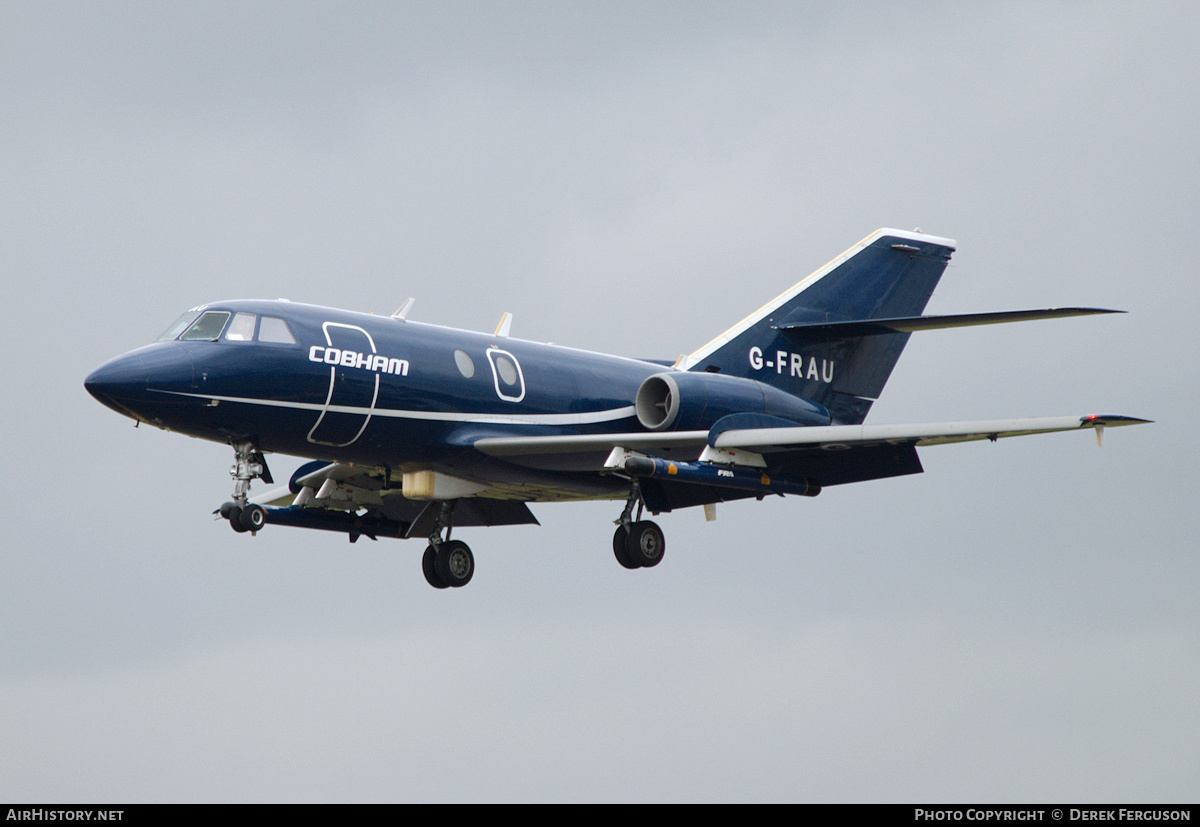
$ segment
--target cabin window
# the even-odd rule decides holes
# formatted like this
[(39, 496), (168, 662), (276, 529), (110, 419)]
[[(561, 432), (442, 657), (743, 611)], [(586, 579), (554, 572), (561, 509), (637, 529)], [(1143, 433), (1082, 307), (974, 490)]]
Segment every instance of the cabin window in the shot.
[(456, 350), (454, 354), (455, 362), (458, 369), (463, 376), (468, 379), (473, 377), (475, 370), (474, 362), (467, 353), (461, 350)]
[(248, 342), (253, 340), (256, 318), (255, 314), (240, 312), (234, 316), (225, 333), (224, 338), (228, 341), (237, 341)]
[(511, 359), (503, 355), (495, 355), (494, 362), (501, 382), (506, 386), (511, 387), (516, 385), (517, 381), (517, 373), (516, 368)]
[(287, 324), (283, 319), (263, 316), (259, 326), (259, 341), (263, 342), (287, 344), (295, 344), (296, 341)]
[(232, 313), (225, 311), (206, 311), (195, 320), (180, 337), (180, 341), (195, 341), (199, 340), (216, 341)]

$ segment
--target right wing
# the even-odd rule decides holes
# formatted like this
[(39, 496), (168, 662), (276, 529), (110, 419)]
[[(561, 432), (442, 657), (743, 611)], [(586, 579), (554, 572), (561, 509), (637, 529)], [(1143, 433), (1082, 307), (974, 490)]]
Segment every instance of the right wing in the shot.
[(710, 431), (646, 432), (524, 437), (485, 437), (474, 441), (473, 447), (490, 456), (516, 459), (544, 455), (608, 452), (617, 447), (666, 456), (699, 452), (707, 445), (713, 448), (742, 449), (764, 454), (783, 452), (799, 448), (832, 450), (899, 442), (920, 446), (1064, 431), (1094, 429), (1146, 423), (1151, 421), (1120, 415), (1092, 415), (900, 425), (857, 425), (769, 427), (722, 429), (720, 420)]
[[(484, 437), (472, 443), (482, 453), (529, 467), (557, 467), (606, 473), (621, 469), (619, 451), (709, 467), (738, 466), (770, 469), (772, 473), (804, 478), (821, 487), (922, 472), (915, 448), (923, 446), (1066, 431), (1094, 430), (1099, 438), (1105, 428), (1141, 424), (1149, 421), (1121, 415), (1075, 416), (898, 425), (856, 425), (772, 427), (744, 427), (755, 419), (737, 414), (719, 422), (709, 431), (615, 433), (596, 435), (513, 437)], [(673, 485), (688, 485), (681, 478), (666, 481)]]
[(1099, 434), (1106, 428), (1147, 423), (1151, 421), (1120, 415), (1091, 415), (1080, 417), (1070, 416), (920, 424), (914, 425), (859, 425), (763, 428), (725, 430), (709, 438), (713, 448), (734, 448), (768, 454), (804, 448), (835, 450), (868, 445), (908, 443), (921, 446), (1000, 438), (1056, 432), (1093, 429)]

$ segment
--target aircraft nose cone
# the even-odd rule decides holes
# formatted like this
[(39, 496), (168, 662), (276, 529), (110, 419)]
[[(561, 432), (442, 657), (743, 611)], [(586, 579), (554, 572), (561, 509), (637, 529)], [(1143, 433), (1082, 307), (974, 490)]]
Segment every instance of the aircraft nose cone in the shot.
[(100, 402), (126, 415), (130, 414), (127, 404), (135, 401), (144, 394), (147, 387), (147, 378), (144, 371), (140, 370), (142, 359), (134, 354), (126, 354), (103, 364), (87, 376), (84, 381), (85, 389)]
[(115, 369), (111, 362), (103, 365), (92, 372), (85, 378), (84, 383), (85, 389), (94, 397), (102, 402), (125, 383), (123, 370)]
[(101, 403), (124, 415), (137, 419), (154, 420), (160, 415), (156, 409), (162, 405), (164, 391), (191, 387), (193, 375), (192, 362), (188, 355), (170, 348), (152, 346), (120, 356), (105, 363), (88, 375), (84, 381), (85, 389)]

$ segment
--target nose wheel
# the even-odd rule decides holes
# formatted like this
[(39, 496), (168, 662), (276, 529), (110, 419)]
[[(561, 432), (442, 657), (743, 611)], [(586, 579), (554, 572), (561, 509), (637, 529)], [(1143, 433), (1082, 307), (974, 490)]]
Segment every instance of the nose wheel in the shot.
[(220, 516), (228, 520), (233, 530), (240, 533), (248, 531), (254, 533), (262, 529), (266, 523), (266, 514), (264, 509), (256, 504), (249, 504), (244, 507), (239, 506), (233, 502), (227, 502), (220, 507)]
[(238, 442), (233, 444), (235, 455), (235, 463), (230, 469), (230, 475), (236, 481), (232, 500), (225, 503), (219, 509), (220, 516), (228, 520), (234, 531), (255, 533), (265, 527), (267, 520), (265, 511), (261, 506), (248, 502), (248, 494), (252, 479), (261, 479), (270, 485), (273, 481), (263, 455), (251, 442)]

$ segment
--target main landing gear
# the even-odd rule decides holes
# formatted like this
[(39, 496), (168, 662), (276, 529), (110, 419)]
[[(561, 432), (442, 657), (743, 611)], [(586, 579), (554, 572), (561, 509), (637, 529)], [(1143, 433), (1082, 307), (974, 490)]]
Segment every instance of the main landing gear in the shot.
[[(475, 570), (474, 557), (467, 543), (450, 539), (456, 500), (442, 501), (422, 559), (422, 571), (428, 583), (436, 589), (459, 588), (470, 582)], [(613, 552), (619, 564), (627, 569), (652, 568), (660, 563), (665, 552), (665, 539), (661, 528), (655, 522), (641, 519), (645, 504), (637, 477), (631, 480), (629, 494), (613, 535)], [(235, 462), (229, 471), (235, 483), (232, 499), (221, 506), (219, 512), (221, 518), (228, 520), (234, 531), (255, 533), (265, 527), (268, 513), (258, 504), (248, 502), (248, 494), (252, 480), (260, 479), (269, 484), (273, 482), (263, 454), (250, 441), (234, 442)]]
[[(422, 569), (427, 582), (436, 589), (464, 587), (472, 578), (475, 566), (472, 552), (465, 542), (450, 539), (450, 534), (455, 501), (451, 500), (443, 503), (442, 508), (429, 539), (429, 545), (424, 553), (422, 561)], [(441, 538), (444, 529), (446, 538)]]
[(265, 458), (249, 441), (233, 443), (235, 454), (235, 463), (230, 470), (230, 474), (236, 482), (232, 500), (222, 504), (219, 510), (220, 517), (228, 520), (234, 531), (255, 533), (266, 525), (266, 513), (262, 507), (248, 502), (248, 494), (251, 481), (256, 478), (260, 478), (269, 485), (273, 483)]
[[(636, 478), (632, 482), (631, 491), (625, 507), (617, 521), (617, 527), (613, 537), (613, 551), (618, 562), (627, 569), (647, 568), (655, 566), (661, 561), (665, 550), (665, 540), (663, 532), (655, 522), (641, 519), (643, 507), (639, 482)], [(633, 508), (637, 505), (637, 519), (633, 520)]]

